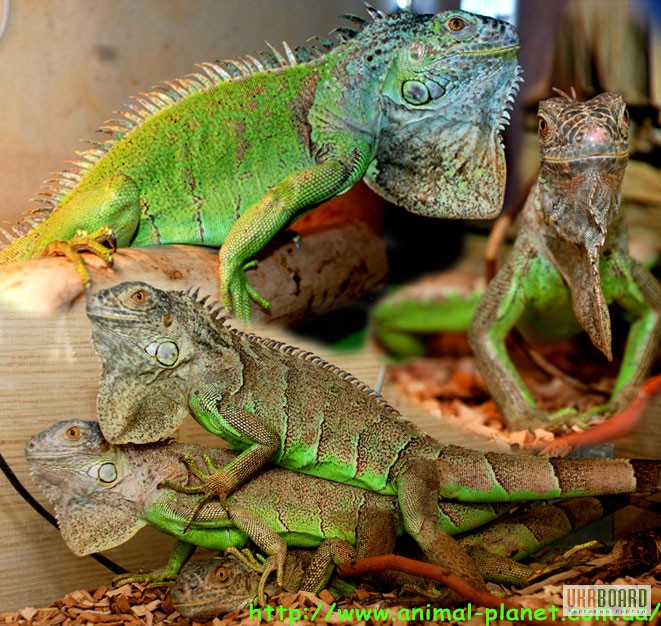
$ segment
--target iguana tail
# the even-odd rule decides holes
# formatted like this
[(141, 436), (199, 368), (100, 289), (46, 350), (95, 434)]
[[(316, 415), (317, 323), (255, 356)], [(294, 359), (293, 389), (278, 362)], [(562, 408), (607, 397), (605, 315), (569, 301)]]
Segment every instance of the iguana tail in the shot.
[(523, 456), (493, 453), (483, 453), (453, 446), (446, 446), (439, 455), (438, 466), (441, 486), (440, 497), (454, 499), (466, 502), (501, 502), (629, 493), (661, 491), (661, 461), (594, 458), (554, 458)]

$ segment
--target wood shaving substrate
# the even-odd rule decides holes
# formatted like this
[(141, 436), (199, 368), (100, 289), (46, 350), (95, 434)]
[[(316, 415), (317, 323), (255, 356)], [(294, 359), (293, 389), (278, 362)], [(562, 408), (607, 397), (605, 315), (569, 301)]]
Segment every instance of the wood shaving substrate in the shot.
[[(147, 589), (139, 583), (131, 583), (115, 589), (104, 586), (92, 591), (78, 590), (43, 609), (27, 608), (14, 613), (0, 614), (0, 624), (14, 624), (18, 626), (89, 626), (99, 624), (106, 626), (151, 626), (157, 624), (167, 624), (183, 626), (257, 626), (261, 623), (276, 626), (291, 624), (286, 617), (284, 622), (274, 619), (270, 621), (251, 619), (247, 608), (208, 620), (194, 620), (182, 617), (172, 606), (167, 589), (160, 588)], [(407, 626), (414, 623), (429, 624), (433, 622), (408, 622), (396, 619), (346, 622), (331, 611), (333, 597), (325, 590), (317, 596), (310, 593), (282, 594), (273, 599), (270, 605), (297, 608), (311, 616), (321, 603), (317, 619), (294, 621), (295, 625), (352, 624), (383, 626)], [(398, 601), (395, 594), (374, 594), (358, 588), (351, 600), (338, 602), (342, 607), (357, 609), (390, 606), (390, 614), (396, 618), (399, 607), (393, 605)], [(562, 606), (561, 587), (550, 585), (525, 597), (517, 596), (521, 605), (532, 608), (548, 607), (553, 604)], [(612, 581), (617, 584), (653, 584), (652, 607), (661, 600), (661, 591), (655, 578), (649, 575), (640, 580), (627, 578)], [(462, 621), (449, 622), (454, 626), (480, 626), (485, 623), (483, 618), (474, 615), (470, 622)], [(586, 626), (596, 626), (602, 622), (585, 619), (580, 622)], [(501, 626), (513, 624), (509, 621), (496, 620), (490, 624)], [(618, 620), (612, 620), (614, 626), (635, 623)], [(649, 624), (660, 624), (658, 615)], [(481, 609), (473, 608), (474, 613)]]

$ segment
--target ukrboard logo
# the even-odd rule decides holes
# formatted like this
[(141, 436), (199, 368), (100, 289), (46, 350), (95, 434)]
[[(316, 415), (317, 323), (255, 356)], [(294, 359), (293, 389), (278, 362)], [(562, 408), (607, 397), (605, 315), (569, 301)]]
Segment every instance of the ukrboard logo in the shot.
[(580, 616), (646, 617), (650, 617), (651, 611), (651, 585), (563, 585), (563, 611), (565, 617)]

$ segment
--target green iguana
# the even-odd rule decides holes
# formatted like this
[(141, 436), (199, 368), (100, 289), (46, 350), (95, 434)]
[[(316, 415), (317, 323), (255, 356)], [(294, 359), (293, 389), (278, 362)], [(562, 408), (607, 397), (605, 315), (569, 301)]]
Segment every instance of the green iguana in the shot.
[(376, 308), (373, 317), (377, 334), (398, 351), (420, 351), (415, 334), (468, 329), (476, 363), (510, 430), (535, 427), (548, 423), (548, 416), (538, 407), (506, 352), (505, 339), (515, 326), (532, 343), (555, 341), (577, 334), (582, 328), (610, 361), (612, 357), (609, 304), (617, 304), (628, 316), (630, 327), (626, 347), (609, 404), (600, 409), (615, 412), (631, 400), (650, 370), (661, 335), (661, 286), (648, 270), (630, 256), (623, 218), (620, 212), (621, 183), (628, 160), (628, 114), (622, 97), (605, 92), (586, 102), (578, 102), (566, 96), (549, 99), (539, 104), (538, 127), (541, 165), (538, 183), (533, 187), (524, 207), (518, 234), (511, 256), (478, 302), (477, 294), (431, 294), (428, 289), (420, 302), (396, 295)]
[[(509, 559), (519, 560), (530, 555), (553, 542), (603, 517), (617, 501), (608, 501), (587, 497), (540, 506), (495, 522), (483, 529), (470, 533), (459, 539), (460, 543), (475, 554), (487, 555), (502, 567), (502, 579), (494, 571), (489, 580), (505, 585), (522, 584), (539, 571), (529, 566), (511, 563)], [(213, 558), (190, 561), (181, 569), (171, 590), (171, 597), (174, 608), (185, 617), (195, 618), (212, 617), (243, 608), (257, 597), (261, 576), (260, 572), (234, 554), (225, 554)], [(294, 549), (288, 551), (284, 573), (284, 591), (296, 592), (303, 588), (306, 573), (316, 556), (312, 550)], [(425, 592), (419, 581), (398, 572), (387, 579), (389, 589), (407, 587), (419, 592)], [(329, 589), (335, 597), (346, 596), (353, 592), (348, 583), (335, 576), (330, 581)], [(273, 581), (266, 585), (264, 591), (269, 598), (282, 592)], [(433, 599), (433, 592), (423, 598)], [(379, 579), (379, 588), (386, 588)]]
[[(283, 546), (316, 547), (328, 542), (299, 584), (300, 590), (320, 591), (331, 576), (334, 561), (391, 552), (397, 535), (404, 529), (396, 498), (278, 468), (268, 469), (227, 497), (226, 509), (217, 502), (204, 503), (198, 517), (186, 531), (190, 513), (201, 496), (180, 493), (167, 487), (169, 482), (187, 477), (186, 458), (201, 460), (205, 454), (216, 463), (226, 464), (237, 456), (230, 451), (168, 441), (145, 445), (111, 445), (103, 439), (97, 422), (70, 420), (57, 423), (31, 438), (25, 449), (32, 478), (54, 506), (61, 534), (69, 547), (79, 556), (121, 545), (147, 524), (178, 539), (168, 565), (150, 573), (118, 576), (117, 583), (133, 581), (161, 582), (173, 579), (197, 546), (218, 550), (243, 547), (250, 535), (270, 556), (263, 567), (267, 571), (281, 556), (284, 562)], [(533, 511), (523, 514), (522, 523), (510, 519), (486, 528), (479, 537), (462, 539), (488, 579), (512, 584), (528, 577), (530, 570), (509, 562), (575, 528), (587, 524), (619, 504), (618, 500), (581, 499), (579, 503), (565, 503), (543, 516)], [(506, 507), (484, 503), (466, 504), (450, 501), (439, 501), (436, 522), (440, 528), (453, 535), (480, 527), (506, 513)], [(253, 518), (262, 526), (257, 537), (245, 531)], [(606, 465), (621, 470), (621, 463), (610, 461)], [(347, 542), (356, 547), (355, 552), (344, 547)]]
[(405, 528), (432, 563), (444, 566), (476, 585), (482, 584), (475, 564), (437, 524), (439, 497), (470, 502), (532, 500), (658, 488), (660, 464), (652, 461), (615, 461), (591, 459), (547, 459), (501, 454), (486, 454), (440, 443), (419, 430), (365, 384), (311, 353), (231, 328), (205, 300), (198, 301), (195, 293), (158, 290), (144, 283), (124, 283), (95, 293), (86, 304), (94, 342), (103, 364), (97, 408), (101, 430), (111, 443), (149, 443), (170, 435), (189, 412), (205, 429), (225, 439), (232, 448), (244, 451), (221, 470), (197, 476), (207, 479), (203, 486), (191, 489), (207, 494), (201, 503), (215, 495), (226, 496), (259, 472), (269, 461), (285, 468), (397, 497)]
[(220, 293), (225, 307), (244, 319), (250, 318), (250, 299), (267, 308), (267, 303), (245, 279), (252, 258), (279, 231), (315, 205), (341, 194), (363, 178), (384, 197), (414, 212), (437, 217), (489, 217), (500, 212), (505, 179), (505, 163), (499, 132), (507, 122), (521, 72), (516, 60), (520, 40), (513, 25), (457, 10), (427, 16), (404, 12), (387, 15), (368, 7), (372, 21), (347, 15), (359, 29), (339, 28), (340, 45), (319, 37), (312, 46), (270, 52), (233, 61), (201, 64), (199, 73), (160, 85), (155, 92), (142, 94), (121, 118), (107, 123), (100, 129), (111, 137), (92, 146), (42, 194), (48, 202), (13, 229), (18, 237), (0, 252), (0, 266), (47, 254), (64, 254), (73, 260), (87, 285), (90, 279), (77, 250), (89, 250), (111, 262), (113, 247), (176, 243), (220, 246)]

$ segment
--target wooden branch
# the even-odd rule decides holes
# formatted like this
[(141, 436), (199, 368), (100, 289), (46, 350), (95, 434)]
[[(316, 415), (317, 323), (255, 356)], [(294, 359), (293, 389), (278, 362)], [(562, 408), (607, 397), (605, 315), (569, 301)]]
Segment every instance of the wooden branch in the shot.
[[(300, 242), (296, 244), (289, 236), (286, 241), (272, 242), (260, 257), (259, 266), (247, 272), (248, 279), (272, 305), (270, 312), (253, 305), (253, 319), (257, 324), (272, 323), (290, 325), (343, 306), (368, 292), (383, 280), (387, 271), (385, 249), (380, 236), (363, 222), (349, 222), (301, 233)], [(191, 286), (201, 286), (214, 296), (218, 296), (218, 267), (217, 250), (193, 246), (173, 245), (121, 249), (116, 253), (114, 267), (106, 268), (100, 259), (89, 254), (84, 255), (86, 263), (91, 272), (94, 290), (127, 280), (144, 280), (160, 288), (181, 289)], [(0, 302), (16, 310), (51, 315), (67, 309), (84, 294), (83, 286), (71, 263), (62, 257), (45, 257), (0, 268)]]

